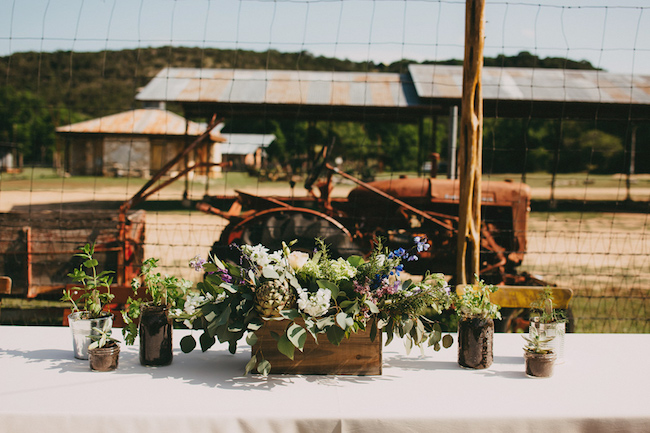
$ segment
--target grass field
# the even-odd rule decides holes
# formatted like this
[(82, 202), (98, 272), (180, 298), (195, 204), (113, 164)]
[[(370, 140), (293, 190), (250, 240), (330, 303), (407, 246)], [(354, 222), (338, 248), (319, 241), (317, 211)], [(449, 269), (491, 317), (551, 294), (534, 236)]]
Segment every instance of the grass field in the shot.
[[(562, 212), (534, 212), (530, 214), (527, 255), (522, 270), (541, 276), (544, 280), (574, 289), (573, 313), (577, 332), (650, 332), (650, 216), (646, 213), (610, 212), (606, 213)], [(144, 185), (144, 179), (77, 177), (62, 178), (49, 169), (32, 169), (17, 175), (1, 174), (0, 179), (0, 211), (5, 212), (13, 208), (78, 201), (89, 203), (103, 201), (125, 201)], [(190, 209), (179, 208), (172, 211), (147, 211), (146, 255), (160, 258), (164, 271), (196, 281), (201, 277), (187, 267), (187, 261), (197, 254), (205, 256), (225, 225), (227, 220)], [(623, 201), (628, 195), (626, 178), (619, 176), (596, 176), (579, 173), (557, 176), (554, 194), (555, 199)], [(243, 173), (229, 173), (218, 179), (210, 179), (207, 192), (214, 195), (231, 195), (237, 189), (259, 194), (291, 196), (292, 192), (287, 182), (262, 182)], [(525, 182), (531, 186), (534, 200), (549, 200), (551, 175), (528, 174)], [(635, 201), (650, 203), (650, 176), (637, 175), (630, 182), (629, 194)], [(148, 200), (180, 200), (184, 187), (184, 181), (177, 181)], [(189, 182), (190, 198), (200, 198), (206, 191), (205, 180), (198, 177)], [(345, 196), (354, 185), (346, 182), (335, 186), (334, 195)], [(484, 176), (484, 181), (509, 179), (520, 181), (521, 175)], [(298, 196), (304, 195), (300, 182), (293, 192)], [(396, 178), (399, 174), (390, 174), (380, 178)]]

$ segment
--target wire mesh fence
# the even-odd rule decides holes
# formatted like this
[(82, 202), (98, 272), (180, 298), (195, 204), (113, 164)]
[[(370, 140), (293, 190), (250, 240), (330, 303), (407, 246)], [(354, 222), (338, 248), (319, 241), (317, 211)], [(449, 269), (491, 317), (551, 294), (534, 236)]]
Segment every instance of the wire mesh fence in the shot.
[[(179, 176), (175, 181), (132, 208), (147, 212), (141, 255), (160, 258), (161, 270), (198, 282), (202, 277), (187, 265), (194, 255), (207, 256), (229, 223), (242, 215), (226, 215), (239, 189), (260, 198), (281, 197), (293, 206), (306, 194), (301, 187), (320, 149), (333, 141), (340, 169), (362, 180), (396, 181), (403, 175), (426, 180), (436, 171), (440, 180), (453, 173), (453, 110), (460, 102), (465, 1), (203, 1), (121, 2), (96, 2), (4, 2), (0, 7), (0, 213), (26, 213), (25, 225), (2, 223), (0, 230), (3, 262), (0, 275), (14, 275), (14, 285), (3, 297), (2, 323), (36, 323), (10, 314), (17, 299), (56, 299), (57, 288), (29, 291), (41, 275), (59, 272), (57, 260), (28, 255), (43, 247), (24, 230), (40, 212), (58, 213), (51, 231), (62, 230), (68, 215), (82, 209), (119, 215), (121, 207), (161, 168), (199, 136), (214, 113), (224, 121), (207, 142), (179, 159), (153, 186)], [(650, 121), (650, 8), (640, 1), (591, 4), (576, 2), (487, 2), (485, 38), (483, 183), (524, 183), (530, 187), (531, 210), (525, 228), (526, 252), (516, 271), (574, 290), (572, 314), (577, 332), (650, 332)], [(383, 233), (400, 231), (379, 200), (372, 201)], [(334, 176), (333, 202), (344, 200), (357, 183)], [(517, 249), (502, 233), (517, 231), (495, 220), (492, 235), (510, 253)], [(90, 222), (81, 238), (119, 245), (119, 236), (101, 237)], [(227, 163), (226, 167), (198, 168), (182, 177), (182, 170), (202, 162)], [(206, 201), (213, 209), (196, 210), (199, 201)], [(431, 239), (443, 251), (445, 237)], [(309, 209), (328, 213), (309, 201)], [(436, 195), (432, 186), (422, 197)], [(432, 261), (432, 272), (443, 263)], [(361, 209), (347, 214), (362, 217)]]

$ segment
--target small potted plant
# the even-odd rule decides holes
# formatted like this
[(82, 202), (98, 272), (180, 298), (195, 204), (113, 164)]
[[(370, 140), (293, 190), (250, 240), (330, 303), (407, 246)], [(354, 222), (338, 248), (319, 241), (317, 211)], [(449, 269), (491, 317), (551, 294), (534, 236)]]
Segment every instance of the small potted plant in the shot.
[(138, 279), (134, 279), (131, 283), (134, 294), (138, 295), (138, 290), (144, 285), (147, 298), (128, 298), (127, 307), (122, 313), (125, 324), (123, 330), (123, 334), (126, 344), (134, 344), (136, 336), (139, 336), (139, 355), (141, 364), (147, 366), (162, 366), (171, 364), (173, 355), (172, 346), (173, 312), (183, 308), (187, 291), (193, 285), (189, 281), (173, 276), (163, 275), (155, 271), (158, 266), (159, 259), (149, 258), (143, 263), (141, 276), (142, 282)]
[(459, 319), (458, 330), (458, 344), (459, 348), (458, 363), (464, 368), (483, 369), (487, 368), (493, 363), (493, 347), (494, 319), (500, 319), (499, 306), (490, 302), (489, 295), (497, 290), (497, 286), (487, 285), (480, 280), (474, 285), (467, 285), (462, 290), (462, 294), (456, 292), (452, 297), (452, 301)]
[(551, 377), (553, 373), (553, 367), (557, 356), (553, 349), (549, 344), (555, 337), (544, 337), (536, 334), (530, 337), (523, 336), (527, 343), (524, 347), (525, 371), (527, 376), (543, 378)]
[(88, 337), (93, 341), (88, 348), (90, 369), (96, 371), (111, 371), (116, 370), (118, 366), (120, 347), (118, 341), (110, 336), (112, 331), (108, 323), (106, 321), (103, 328), (93, 328), (94, 333)]
[(74, 255), (83, 259), (81, 265), (68, 275), (79, 286), (63, 291), (62, 301), (71, 302), (72, 312), (68, 317), (69, 325), (72, 331), (74, 354), (77, 359), (88, 359), (88, 347), (90, 343), (89, 335), (95, 333), (94, 329), (111, 329), (113, 316), (110, 312), (104, 311), (104, 306), (112, 300), (114, 296), (110, 290), (112, 279), (110, 275), (111, 271), (97, 272), (98, 261), (93, 258), (95, 245), (87, 244), (80, 248), (81, 252)]
[(564, 344), (566, 329), (566, 319), (563, 313), (553, 307), (553, 293), (551, 288), (545, 287), (537, 300), (531, 303), (531, 319), (529, 329), (529, 337), (534, 338), (537, 334), (543, 338), (549, 338), (550, 344), (557, 356), (556, 364), (564, 361)]

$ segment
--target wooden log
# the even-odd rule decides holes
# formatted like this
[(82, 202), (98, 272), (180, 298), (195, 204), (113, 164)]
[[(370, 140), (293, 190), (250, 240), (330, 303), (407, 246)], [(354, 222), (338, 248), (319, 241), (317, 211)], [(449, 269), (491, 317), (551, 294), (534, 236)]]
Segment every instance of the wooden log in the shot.
[(456, 274), (457, 282), (461, 284), (475, 281), (475, 275), (479, 275), (480, 263), (481, 204), (481, 189), (483, 110), (482, 87), (481, 77), (483, 64), (484, 12), (485, 4), (484, 0), (467, 0), (466, 7), (465, 47), (463, 69), (463, 87), (461, 111), (461, 125), (458, 161), (458, 170), (460, 175), (459, 220), (457, 244), (457, 269)]
[(374, 342), (370, 338), (370, 329), (351, 334), (349, 339), (345, 339), (337, 346), (330, 343), (325, 334), (318, 334), (318, 345), (309, 334), (302, 353), (296, 348), (293, 361), (277, 350), (277, 341), (272, 337), (271, 332), (281, 335), (290, 323), (287, 319), (280, 321), (269, 321), (259, 330), (255, 332), (258, 340), (252, 349), (252, 353), (262, 357), (271, 363), (271, 374), (348, 375), (382, 375), (382, 333), (378, 331)]

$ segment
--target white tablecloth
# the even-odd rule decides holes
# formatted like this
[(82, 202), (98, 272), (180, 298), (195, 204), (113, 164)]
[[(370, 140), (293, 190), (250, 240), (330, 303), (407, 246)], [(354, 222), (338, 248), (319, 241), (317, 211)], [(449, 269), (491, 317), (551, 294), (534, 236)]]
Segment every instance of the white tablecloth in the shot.
[[(89, 371), (88, 361), (74, 359), (69, 329), (57, 327), (21, 327), (1, 326), (0, 331), (0, 432), (156, 432), (160, 433), (207, 432), (472, 432), (650, 432), (650, 335), (570, 334), (566, 335), (566, 363), (557, 366), (551, 379), (534, 379), (525, 377), (522, 351), (523, 339), (517, 334), (496, 334), (494, 345), (494, 364), (487, 370), (468, 370), (458, 367), (456, 345), (439, 353), (428, 347), (423, 357), (417, 349), (407, 356), (399, 339), (384, 349), (383, 375), (370, 377), (322, 376), (241, 376), (251, 351), (245, 343), (233, 357), (222, 345), (203, 353), (199, 349), (187, 355), (175, 349), (173, 365), (165, 367), (143, 367), (139, 365), (137, 346), (122, 346), (118, 371), (105, 373)], [(185, 331), (174, 331), (175, 347)]]

